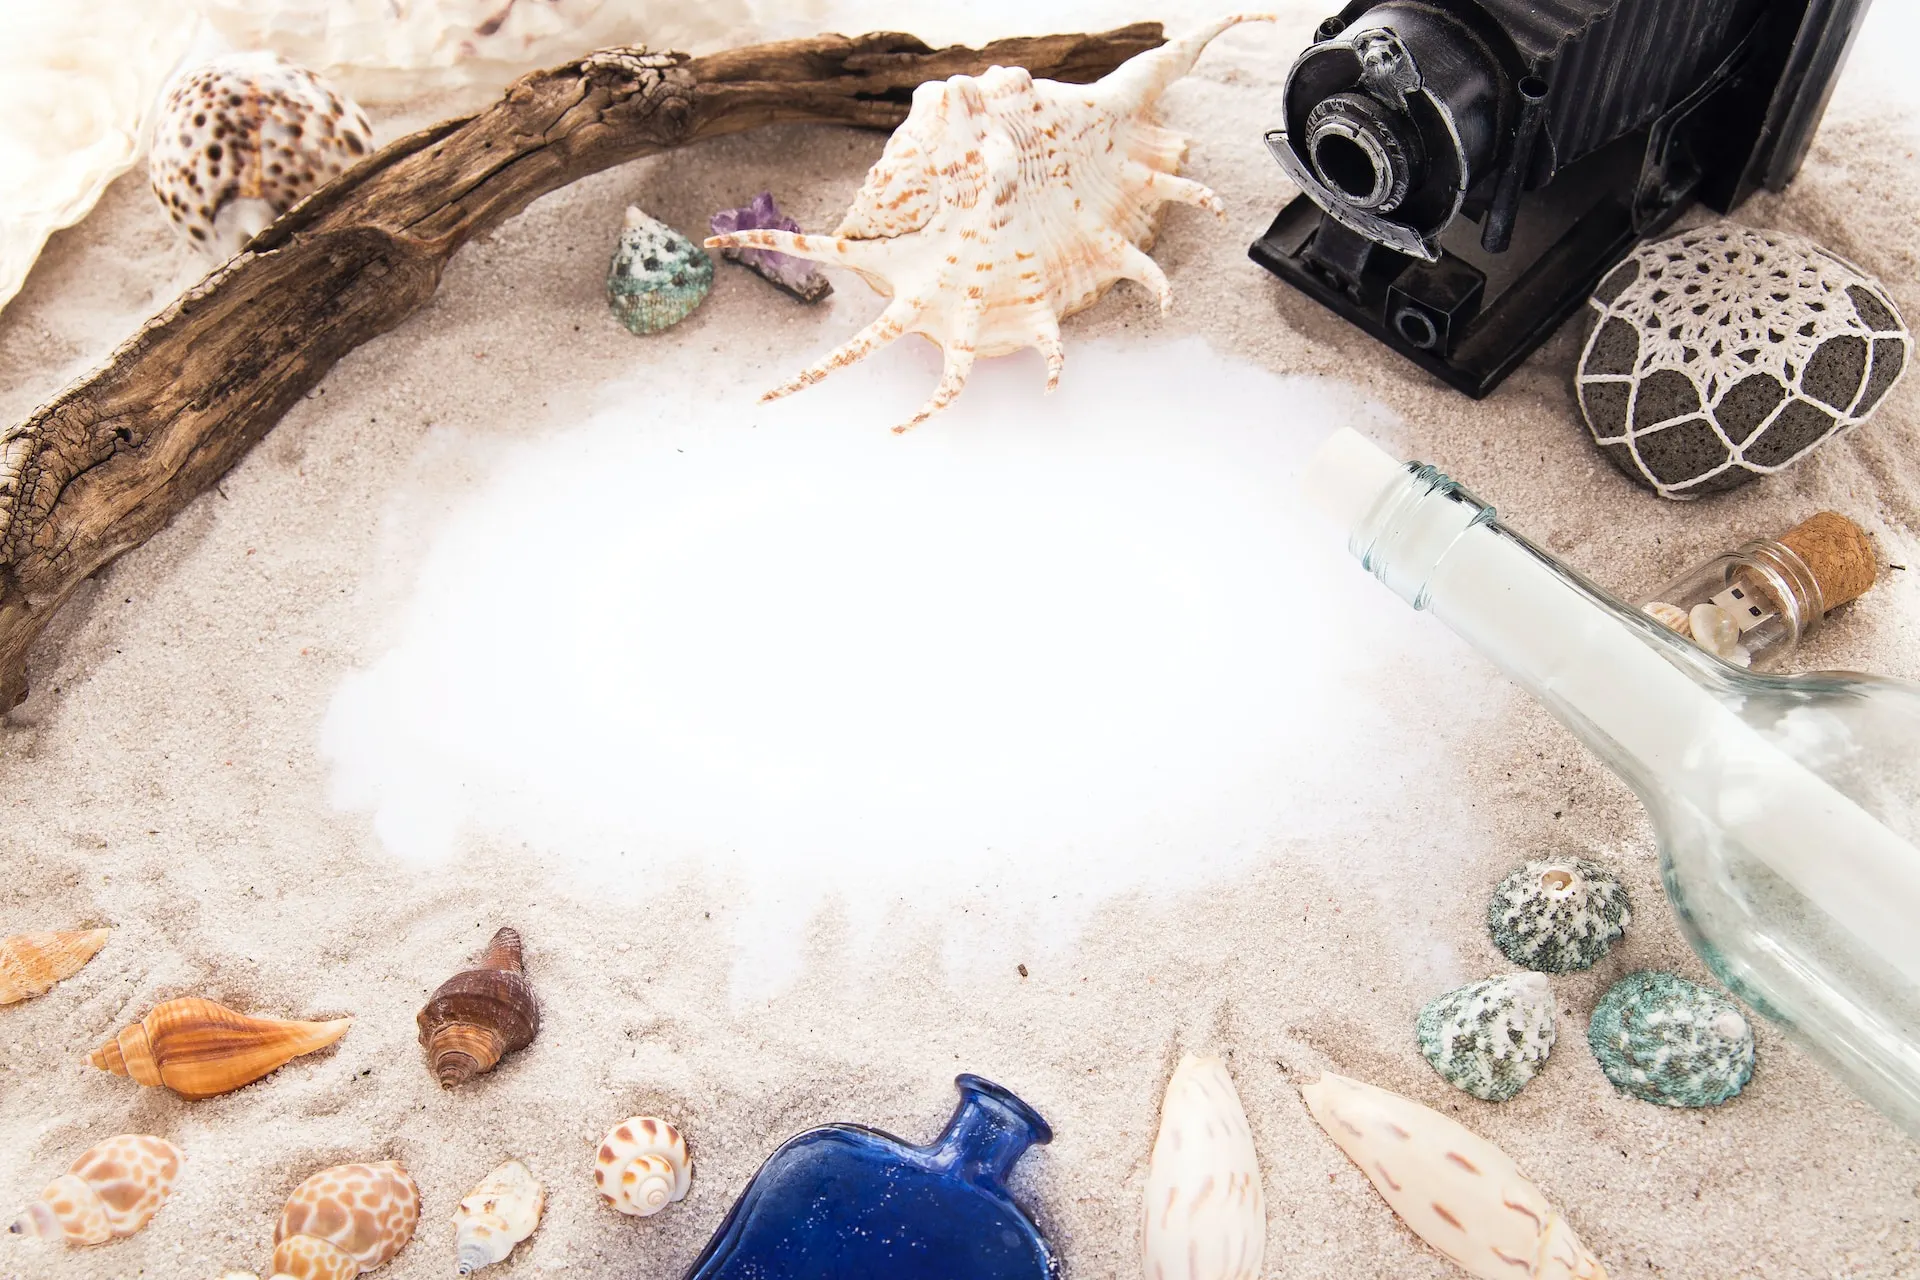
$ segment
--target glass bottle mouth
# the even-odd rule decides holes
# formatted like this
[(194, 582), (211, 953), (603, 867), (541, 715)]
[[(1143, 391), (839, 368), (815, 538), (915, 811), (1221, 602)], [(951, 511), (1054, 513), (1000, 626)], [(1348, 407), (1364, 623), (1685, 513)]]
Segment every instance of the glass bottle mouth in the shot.
[(956, 1077), (955, 1084), (965, 1098), (971, 1100), (977, 1099), (1008, 1112), (1031, 1133), (1033, 1143), (1043, 1145), (1051, 1142), (1053, 1135), (1050, 1125), (1036, 1110), (1009, 1090), (983, 1077), (970, 1073), (964, 1073)]

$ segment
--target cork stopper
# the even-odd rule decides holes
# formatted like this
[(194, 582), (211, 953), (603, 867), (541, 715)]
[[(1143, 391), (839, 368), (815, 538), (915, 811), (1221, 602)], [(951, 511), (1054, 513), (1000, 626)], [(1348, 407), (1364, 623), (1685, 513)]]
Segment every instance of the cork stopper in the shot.
[(1794, 552), (1808, 566), (1819, 586), (1823, 609), (1829, 611), (1860, 596), (1875, 583), (1878, 568), (1873, 545), (1863, 529), (1844, 516), (1829, 511), (1817, 513), (1780, 537), (1778, 541)]

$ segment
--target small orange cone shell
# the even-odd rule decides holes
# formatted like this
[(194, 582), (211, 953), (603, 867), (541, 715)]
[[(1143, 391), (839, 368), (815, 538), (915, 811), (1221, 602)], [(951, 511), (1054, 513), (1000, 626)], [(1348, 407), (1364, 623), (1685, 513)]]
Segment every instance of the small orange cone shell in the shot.
[(16, 935), (0, 940), (0, 1006), (43, 994), (53, 986), (82, 969), (107, 942), (110, 929), (64, 932), (41, 932)]
[(539, 1030), (539, 1005), (523, 969), (523, 948), (520, 934), (509, 926), (498, 929), (476, 967), (458, 973), (441, 985), (417, 1015), (419, 1040), (427, 1052), (430, 1067), (443, 1088), (450, 1089), (478, 1074), (492, 1070), (503, 1056), (530, 1045)]
[(350, 1019), (308, 1022), (249, 1017), (200, 997), (165, 1001), (89, 1055), (88, 1061), (97, 1068), (131, 1078), (144, 1086), (165, 1086), (186, 1099), (206, 1098), (232, 1091), (263, 1077), (295, 1058), (333, 1044), (348, 1030)]
[(147, 1135), (119, 1135), (89, 1149), (18, 1216), (9, 1229), (12, 1234), (64, 1239), (68, 1244), (93, 1245), (134, 1234), (145, 1227), (170, 1194), (182, 1166), (182, 1152), (170, 1142)]
[(391, 1260), (411, 1239), (419, 1219), (419, 1193), (412, 1179), (397, 1161), (335, 1166), (311, 1175), (290, 1197), (277, 1224), (270, 1276), (309, 1280), (350, 1280)]

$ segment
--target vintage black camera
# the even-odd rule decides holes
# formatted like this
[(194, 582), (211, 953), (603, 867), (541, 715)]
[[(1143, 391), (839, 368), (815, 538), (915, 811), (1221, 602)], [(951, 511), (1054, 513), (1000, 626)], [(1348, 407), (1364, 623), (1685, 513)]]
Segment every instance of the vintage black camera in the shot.
[(1254, 260), (1471, 396), (1483, 396), (1570, 315), (1636, 240), (1664, 228), (1696, 199), (1724, 213), (1759, 186), (1781, 189), (1799, 168), (1868, 0), (1356, 0), (1324, 23), (1288, 74), (1280, 127), (1267, 134), (1269, 148), (1302, 192), (1249, 250)]

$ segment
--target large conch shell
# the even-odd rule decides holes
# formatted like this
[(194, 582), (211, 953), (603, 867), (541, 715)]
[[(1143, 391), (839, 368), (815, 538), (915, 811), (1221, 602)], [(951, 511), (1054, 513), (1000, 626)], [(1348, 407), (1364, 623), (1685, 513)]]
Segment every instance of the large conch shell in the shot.
[(1145, 1280), (1260, 1280), (1267, 1229), (1262, 1185), (1250, 1125), (1226, 1067), (1219, 1058), (1183, 1056), (1167, 1087), (1145, 1187), (1141, 1248)]
[(109, 939), (110, 929), (64, 932), (40, 932), (10, 936), (0, 941), (0, 1005), (10, 1004), (42, 994), (86, 965)]
[(802, 389), (908, 332), (921, 333), (944, 349), (944, 373), (932, 398), (899, 431), (924, 421), (959, 395), (975, 359), (1036, 347), (1047, 360), (1047, 390), (1056, 387), (1064, 361), (1058, 321), (1090, 305), (1120, 278), (1143, 284), (1167, 310), (1172, 296), (1166, 276), (1147, 253), (1160, 205), (1173, 201), (1222, 212), (1212, 190), (1174, 173), (1187, 147), (1184, 138), (1151, 122), (1152, 111), (1164, 88), (1189, 71), (1206, 44), (1227, 27), (1272, 15), (1238, 15), (1136, 56), (1091, 86), (1033, 79), (1025, 69), (1004, 67), (922, 84), (915, 90), (909, 115), (889, 141), (836, 232), (829, 237), (760, 229), (706, 239), (707, 248), (771, 250), (853, 270), (891, 299), (881, 316), (836, 350), (763, 397), (768, 400)]
[(269, 1280), (349, 1280), (392, 1259), (411, 1239), (419, 1218), (419, 1193), (412, 1179), (396, 1160), (375, 1163), (342, 1165), (323, 1170), (307, 1178), (291, 1195), (276, 1226)]
[(148, 1086), (165, 1086), (186, 1099), (201, 1099), (225, 1093), (264, 1077), (292, 1059), (333, 1044), (348, 1030), (351, 1019), (310, 1022), (251, 1017), (202, 998), (181, 998), (164, 1002), (88, 1056), (90, 1065)]
[(454, 1212), (457, 1275), (464, 1276), (505, 1259), (519, 1242), (529, 1237), (537, 1227), (545, 1204), (544, 1189), (528, 1168), (517, 1160), (510, 1160), (495, 1169), (462, 1200)]
[(1502, 1150), (1443, 1115), (1395, 1093), (1331, 1073), (1300, 1090), (1312, 1115), (1417, 1235), (1480, 1280), (1607, 1280), (1603, 1265), (1579, 1240), (1570, 1224)]
[(683, 1136), (674, 1125), (655, 1117), (632, 1117), (616, 1126), (605, 1138), (597, 1155), (594, 1179), (600, 1194), (617, 1211), (632, 1216), (651, 1216), (687, 1195), (693, 1164)]
[(90, 211), (114, 178), (134, 164), (140, 152), (143, 124), (165, 78), (193, 38), (198, 15), (186, 0), (90, 0), (85, 4), (43, 4), (28, 2), (5, 5), (0, 44), (0, 308), (16, 295), (51, 232), (80, 221)]
[(68, 1244), (93, 1245), (135, 1234), (146, 1226), (170, 1194), (182, 1166), (183, 1156), (178, 1147), (160, 1138), (143, 1135), (120, 1135), (92, 1147), (78, 1158), (66, 1173), (47, 1187), (40, 1198), (27, 1206), (9, 1228), (12, 1234), (46, 1238), (63, 1237)]
[(440, 986), (417, 1015), (420, 1043), (426, 1048), (430, 1066), (443, 1088), (452, 1088), (479, 1073), (490, 1071), (503, 1056), (531, 1044), (539, 1029), (539, 1006), (523, 969), (521, 936), (512, 928), (503, 927), (496, 932), (477, 967), (456, 974)]

